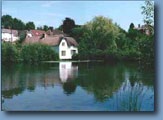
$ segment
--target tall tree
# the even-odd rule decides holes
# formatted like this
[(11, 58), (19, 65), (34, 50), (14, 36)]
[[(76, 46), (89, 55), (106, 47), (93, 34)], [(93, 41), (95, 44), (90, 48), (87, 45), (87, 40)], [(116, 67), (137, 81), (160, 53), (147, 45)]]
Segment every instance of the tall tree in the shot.
[(54, 29), (51, 25), (48, 29), (52, 31), (54, 30), (52, 29)]
[(129, 30), (134, 29), (135, 26), (132, 22), (129, 27)]
[(134, 41), (136, 36), (137, 36), (137, 32), (139, 32), (135, 29), (134, 28), (135, 25), (132, 23), (131, 23), (128, 30), (128, 37), (133, 41)]
[(153, 25), (154, 23), (154, 3), (150, 0), (146, 0), (145, 3), (146, 4), (141, 7), (142, 9), (142, 13), (144, 16), (144, 23), (148, 25)]
[(39, 30), (43, 30), (42, 26), (40, 26), (35, 29)]
[(72, 30), (75, 26), (75, 21), (73, 19), (69, 18), (65, 18), (65, 20), (63, 22), (62, 28), (64, 33), (69, 34), (71, 34)]
[(82, 32), (83, 31), (81, 39), (79, 45), (79, 50), (81, 54), (85, 55), (89, 54), (91, 54), (87, 56), (89, 56), (95, 54), (99, 55), (105, 51), (107, 52), (108, 51), (110, 52), (116, 50), (117, 48), (116, 40), (119, 36), (119, 29), (112, 21), (112, 20), (102, 16), (97, 16), (99, 17), (95, 17), (94, 19), (87, 23), (81, 28), (83, 28)]
[(29, 22), (27, 23), (26, 24), (26, 29), (28, 30), (35, 29), (35, 24), (33, 22)]
[(13, 18), (9, 15), (3, 15), (1, 19), (2, 21), (2, 26), (7, 29), (10, 28), (14, 27), (13, 26)]
[(43, 28), (44, 31), (48, 31), (48, 29), (49, 29), (47, 25), (44, 25)]
[(13, 21), (13, 27), (11, 28), (18, 30), (24, 30), (25, 28), (25, 24), (20, 20), (16, 18), (14, 18)]

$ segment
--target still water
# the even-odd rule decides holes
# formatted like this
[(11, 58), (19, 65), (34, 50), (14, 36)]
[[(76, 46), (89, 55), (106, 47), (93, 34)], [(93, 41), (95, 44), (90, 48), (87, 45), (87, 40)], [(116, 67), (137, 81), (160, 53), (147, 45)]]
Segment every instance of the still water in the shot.
[(2, 66), (2, 110), (7, 111), (154, 111), (154, 73), (151, 71), (145, 71), (138, 69), (138, 66), (132, 63), (133, 64), (120, 63), (116, 64), (96, 63), (98, 62), (85, 63), (59, 62), (61, 63), (46, 63), (38, 65), (26, 65), (22, 64), (12, 65), (8, 65)]

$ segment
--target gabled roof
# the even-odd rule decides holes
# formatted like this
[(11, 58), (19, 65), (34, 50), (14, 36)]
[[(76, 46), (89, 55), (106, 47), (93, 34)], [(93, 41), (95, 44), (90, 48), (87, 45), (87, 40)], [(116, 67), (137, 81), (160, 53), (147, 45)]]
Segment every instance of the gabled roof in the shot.
[(17, 30), (9, 29), (2, 29), (2, 33), (7, 33), (11, 34), (11, 32), (14, 36), (18, 36), (18, 31)]
[(68, 46), (78, 46), (78, 44), (74, 38), (72, 37), (64, 37), (64, 38), (67, 42)]

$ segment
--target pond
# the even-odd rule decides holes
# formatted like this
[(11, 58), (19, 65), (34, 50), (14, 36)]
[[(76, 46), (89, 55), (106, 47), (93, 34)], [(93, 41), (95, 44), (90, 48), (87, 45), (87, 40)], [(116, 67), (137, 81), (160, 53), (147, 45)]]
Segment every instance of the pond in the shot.
[(37, 65), (28, 65), (22, 64), (8, 65), (2, 66), (2, 110), (7, 111), (154, 111), (154, 72), (145, 70), (140, 70), (136, 64), (132, 63), (123, 63), (111, 64), (99, 62), (76, 63), (70, 62), (61, 62), (57, 63), (45, 63)]

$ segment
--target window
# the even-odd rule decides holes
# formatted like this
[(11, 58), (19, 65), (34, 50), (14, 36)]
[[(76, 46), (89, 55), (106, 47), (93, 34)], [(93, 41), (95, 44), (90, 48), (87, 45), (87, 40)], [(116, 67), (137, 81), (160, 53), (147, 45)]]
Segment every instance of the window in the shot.
[(65, 46), (65, 42), (62, 42), (62, 46)]
[(66, 56), (66, 51), (61, 51), (62, 56)]
[(71, 53), (72, 55), (76, 53), (76, 50), (71, 50)]

